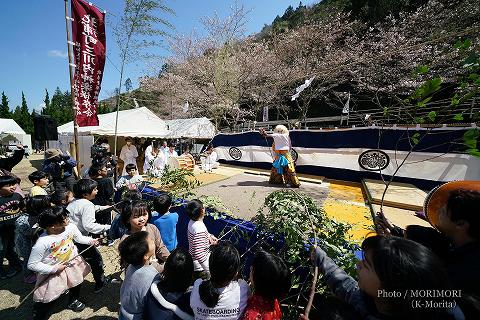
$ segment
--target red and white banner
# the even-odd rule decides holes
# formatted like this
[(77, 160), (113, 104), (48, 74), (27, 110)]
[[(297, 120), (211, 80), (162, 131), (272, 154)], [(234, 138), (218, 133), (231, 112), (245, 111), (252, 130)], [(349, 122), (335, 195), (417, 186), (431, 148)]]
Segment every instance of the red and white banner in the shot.
[(71, 0), (72, 14), (72, 39), (74, 44), (74, 57), (75, 65), (74, 86), (76, 117), (77, 123), (80, 127), (89, 126), (97, 126), (99, 123), (97, 115), (98, 99), (102, 80), (105, 61), (106, 46), (105, 25), (105, 14), (92, 5), (82, 0)]

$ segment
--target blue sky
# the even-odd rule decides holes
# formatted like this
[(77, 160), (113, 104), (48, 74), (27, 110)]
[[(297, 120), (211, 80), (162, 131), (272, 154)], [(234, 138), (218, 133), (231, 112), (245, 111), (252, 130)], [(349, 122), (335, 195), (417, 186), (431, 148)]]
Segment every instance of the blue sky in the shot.
[[(9, 100), (11, 109), (20, 104), (22, 89), (25, 94), (29, 108), (39, 108), (45, 96), (45, 88), (49, 91), (51, 97), (57, 85), (63, 91), (70, 89), (68, 70), (64, 9), (64, 1), (58, 0), (17, 0), (15, 1), (0, 1), (0, 38), (2, 42), (0, 53), (0, 92), (4, 91)], [(234, 0), (166, 0), (165, 3), (175, 11), (175, 16), (165, 16), (175, 27), (177, 33), (184, 34), (188, 33), (194, 28), (201, 31), (200, 17), (210, 16), (216, 11), (223, 17), (227, 16)], [(259, 32), (264, 24), (270, 24), (277, 15), (281, 15), (289, 5), (298, 6), (300, 0), (238, 0), (238, 3), (251, 10), (247, 27), (248, 34)], [(119, 73), (114, 67), (111, 62), (107, 60), (105, 66), (104, 77), (100, 99), (108, 97), (118, 85)], [(92, 2), (101, 8), (107, 11), (107, 22), (113, 23), (120, 17), (124, 1), (116, 0), (97, 0)], [(114, 39), (111, 34), (111, 27), (107, 23), (107, 55), (114, 64), (119, 65), (118, 51)], [(146, 67), (141, 64), (131, 64), (127, 66), (124, 78), (131, 78), (134, 88), (138, 86), (137, 78), (145, 73)], [(311, 0), (302, 2), (307, 5), (318, 1)]]

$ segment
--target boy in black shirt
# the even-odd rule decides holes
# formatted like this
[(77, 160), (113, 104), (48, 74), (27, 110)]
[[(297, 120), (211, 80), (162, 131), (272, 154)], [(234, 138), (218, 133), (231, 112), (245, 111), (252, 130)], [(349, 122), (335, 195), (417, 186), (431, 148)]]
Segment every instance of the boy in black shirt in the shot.
[[(19, 194), (15, 192), (16, 188), (17, 180), (14, 176), (0, 176), (0, 279), (4, 279), (12, 277), (21, 270), (21, 263), (14, 249), (14, 241), (15, 221), (21, 213), (21, 209), (23, 202), (23, 197)], [(9, 262), (9, 270), (3, 270), (3, 261), (5, 257)]]
[[(89, 169), (89, 174), (90, 178), (96, 181), (98, 185), (97, 187), (98, 191), (97, 195), (92, 201), (93, 204), (99, 206), (109, 206), (113, 204), (113, 198), (115, 191), (113, 184), (111, 180), (108, 176), (108, 171), (105, 162), (97, 165), (93, 166)], [(96, 212), (96, 219), (99, 223), (106, 224), (111, 224), (111, 214), (112, 208), (109, 208), (104, 210)]]

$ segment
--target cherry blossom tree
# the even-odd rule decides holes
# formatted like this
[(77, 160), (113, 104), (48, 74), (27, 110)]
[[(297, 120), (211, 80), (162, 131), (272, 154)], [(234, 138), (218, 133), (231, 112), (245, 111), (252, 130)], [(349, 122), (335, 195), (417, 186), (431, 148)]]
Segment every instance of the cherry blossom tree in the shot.
[[(222, 20), (218, 15), (202, 20), (208, 35), (201, 37), (194, 32), (186, 36), (175, 38), (171, 43), (172, 56), (166, 63), (171, 67), (159, 77), (142, 79), (142, 89), (159, 92), (159, 100), (165, 100), (163, 104), (178, 118), (181, 107), (188, 101), (190, 106), (187, 116), (206, 116), (212, 119), (218, 127), (226, 126), (233, 128), (244, 120), (255, 120), (263, 107), (275, 108), (286, 121), (293, 114), (304, 120), (312, 109), (321, 103), (323, 108), (341, 109), (351, 91), (350, 116), (363, 117), (361, 110), (356, 109), (363, 99), (369, 101), (372, 109), (376, 107), (376, 122), (384, 120), (413, 123), (415, 116), (409, 111), (414, 105), (404, 99), (412, 94), (426, 79), (425, 73), (419, 72), (413, 78), (412, 71), (428, 67), (429, 75), (442, 79), (440, 94), (455, 84), (459, 76), (465, 73), (455, 43), (469, 38), (471, 51), (478, 52), (479, 45), (480, 9), (473, 0), (459, 1), (452, 5), (446, 2), (433, 0), (412, 13), (403, 13), (396, 17), (391, 16), (373, 26), (352, 19), (348, 14), (334, 11), (319, 20), (307, 22), (294, 29), (267, 38), (245, 37), (244, 29), (248, 11), (240, 6), (234, 7), (230, 16)], [(296, 87), (314, 75), (313, 84), (301, 93), (296, 104), (290, 101)], [(422, 102), (427, 107), (440, 103), (441, 94)]]

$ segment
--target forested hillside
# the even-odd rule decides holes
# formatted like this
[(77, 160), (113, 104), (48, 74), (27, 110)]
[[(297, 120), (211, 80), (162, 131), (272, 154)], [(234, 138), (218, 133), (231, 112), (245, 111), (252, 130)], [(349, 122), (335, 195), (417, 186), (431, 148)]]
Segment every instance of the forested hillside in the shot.
[[(423, 117), (431, 111), (442, 115), (444, 107), (452, 104), (464, 108), (459, 115), (445, 117), (444, 121), (478, 121), (478, 107), (473, 99), (478, 93), (478, 67), (480, 8), (477, 0), (451, 1), (365, 1), (329, 0), (307, 7), (301, 4), (296, 8), (290, 7), (256, 35), (247, 36), (240, 31), (249, 15), (244, 7), (235, 8), (227, 21), (214, 17), (204, 21), (208, 34), (202, 37), (195, 34), (177, 38), (171, 44), (172, 56), (155, 77), (142, 78), (140, 90), (146, 93), (156, 93), (146, 103), (163, 115), (179, 117), (206, 116), (214, 120), (217, 126), (233, 128), (240, 123), (256, 120), (261, 121), (263, 107), (269, 107), (271, 120), (341, 115), (348, 100), (350, 118), (363, 118), (366, 110), (393, 123), (431, 122), (433, 117)], [(296, 87), (313, 77), (312, 85), (300, 94), (296, 101), (290, 101)], [(188, 100), (190, 109), (185, 114), (181, 111)], [(468, 96), (456, 91), (469, 88)], [(421, 110), (411, 110), (418, 105), (422, 106)]]

